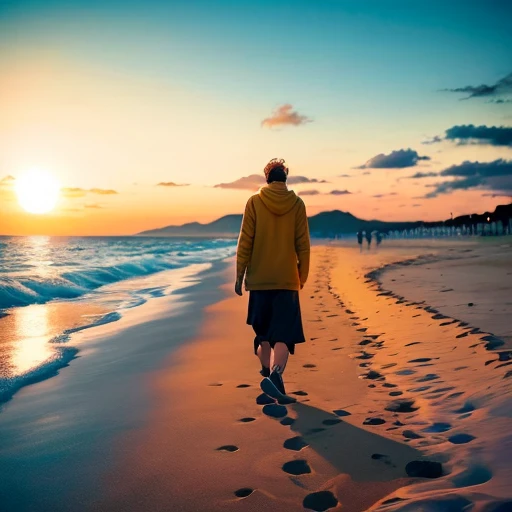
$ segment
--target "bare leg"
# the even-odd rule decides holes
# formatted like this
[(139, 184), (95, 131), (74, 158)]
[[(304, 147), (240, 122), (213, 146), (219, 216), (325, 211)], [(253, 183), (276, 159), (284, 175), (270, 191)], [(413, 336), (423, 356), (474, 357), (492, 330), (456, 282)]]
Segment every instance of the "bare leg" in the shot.
[(271, 348), (269, 343), (267, 342), (261, 342), (257, 350), (257, 354), (260, 360), (262, 367), (266, 368), (270, 368), (271, 366)]
[(288, 348), (286, 344), (282, 342), (276, 342), (274, 348), (274, 357), (273, 366), (279, 366), (279, 373), (283, 373), (285, 369), (287, 362), (289, 354)]

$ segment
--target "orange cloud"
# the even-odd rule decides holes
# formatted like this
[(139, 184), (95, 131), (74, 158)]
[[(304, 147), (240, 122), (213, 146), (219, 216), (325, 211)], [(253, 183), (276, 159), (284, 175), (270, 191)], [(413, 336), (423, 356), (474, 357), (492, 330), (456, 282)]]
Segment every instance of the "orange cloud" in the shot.
[[(263, 175), (253, 174), (246, 177), (241, 178), (232, 182), (218, 184), (213, 187), (216, 188), (235, 189), (244, 190), (256, 190), (265, 185), (266, 182)], [(288, 184), (293, 185), (316, 183), (328, 183), (324, 180), (319, 180), (315, 178), (310, 178), (303, 176), (290, 176), (287, 180)]]
[(157, 184), (157, 186), (166, 187), (175, 187), (188, 186), (188, 184), (177, 184), (174, 182), (161, 182)]
[(101, 189), (99, 188), (85, 189), (77, 187), (66, 187), (61, 189), (61, 194), (62, 192), (63, 197), (70, 198), (78, 198), (83, 197), (88, 193), (100, 195), (111, 195), (118, 194), (118, 192), (114, 190), (110, 189)]
[(271, 128), (277, 126), (286, 125), (290, 125), (297, 126), (311, 122), (313, 120), (307, 117), (308, 116), (301, 115), (296, 111), (291, 110), (293, 109), (292, 104), (286, 104), (277, 108), (270, 117), (266, 118), (262, 121), (261, 125)]

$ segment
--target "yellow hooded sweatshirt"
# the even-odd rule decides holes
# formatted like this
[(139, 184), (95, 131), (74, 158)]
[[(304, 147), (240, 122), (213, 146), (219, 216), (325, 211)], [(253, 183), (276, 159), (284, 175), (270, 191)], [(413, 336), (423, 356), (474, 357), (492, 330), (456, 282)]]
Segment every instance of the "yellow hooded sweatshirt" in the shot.
[(259, 193), (250, 197), (245, 208), (237, 249), (237, 279), (242, 279), (245, 273), (245, 290), (264, 290), (279, 289), (300, 290), (308, 278), (310, 255), (310, 241), (307, 217), (304, 202), (282, 182), (273, 182), (260, 189)]

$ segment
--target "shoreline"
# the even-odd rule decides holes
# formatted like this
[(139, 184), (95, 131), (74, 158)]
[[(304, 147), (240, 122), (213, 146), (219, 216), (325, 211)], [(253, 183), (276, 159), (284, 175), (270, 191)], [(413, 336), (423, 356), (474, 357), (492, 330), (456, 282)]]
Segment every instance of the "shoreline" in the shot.
[(61, 369), (58, 376), (22, 388), (13, 399), (5, 403), (0, 414), (0, 472), (0, 502), (10, 510), (38, 510), (67, 511), (71, 502), (76, 503), (76, 509), (84, 509), (91, 496), (99, 491), (101, 484), (100, 476), (113, 462), (112, 447), (117, 437), (124, 431), (134, 429), (144, 422), (151, 405), (147, 383), (150, 375), (159, 368), (165, 358), (193, 335), (205, 306), (222, 298), (222, 293), (218, 288), (227, 262), (219, 261), (197, 275), (193, 274), (186, 278), (181, 287), (169, 296), (160, 297), (130, 311), (119, 321), (74, 333), (73, 341), (81, 352), (71, 365)]

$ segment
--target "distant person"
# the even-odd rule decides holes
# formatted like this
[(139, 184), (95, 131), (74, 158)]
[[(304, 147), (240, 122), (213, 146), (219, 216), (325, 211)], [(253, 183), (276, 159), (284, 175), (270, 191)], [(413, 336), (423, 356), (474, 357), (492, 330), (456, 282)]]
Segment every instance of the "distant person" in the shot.
[(372, 239), (372, 235), (371, 231), (366, 231), (365, 235), (368, 246), (368, 250), (370, 250)]
[(376, 244), (377, 248), (379, 247), (382, 241), (382, 234), (379, 232), (377, 232), (375, 237), (376, 239)]
[(264, 378), (260, 385), (265, 393), (279, 400), (296, 401), (287, 397), (282, 377), (290, 353), (294, 354), (295, 344), (305, 342), (299, 300), (299, 292), (306, 282), (309, 273), (310, 253), (310, 239), (305, 205), (301, 198), (287, 188), (288, 169), (283, 159), (272, 159), (264, 169), (267, 185), (249, 199), (246, 206), (238, 242), (235, 292), (240, 296), (245, 275), (245, 289), (250, 292), (247, 323), (253, 327), (255, 333), (254, 350), (261, 363), (261, 374)]
[(360, 247), (360, 252), (362, 252), (363, 248), (362, 249), (363, 237), (363, 233), (360, 231), (358, 231), (357, 234), (357, 240)]

